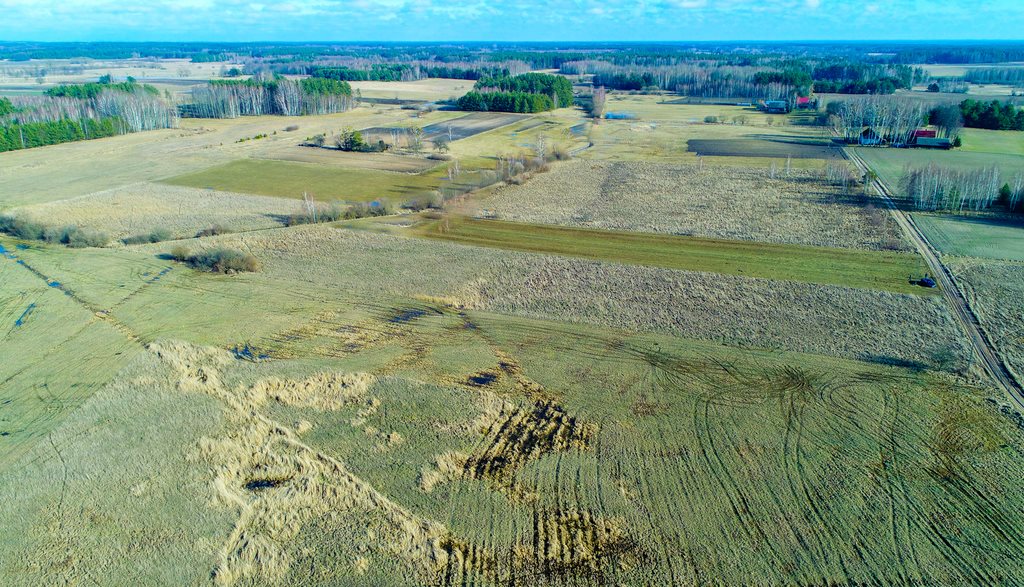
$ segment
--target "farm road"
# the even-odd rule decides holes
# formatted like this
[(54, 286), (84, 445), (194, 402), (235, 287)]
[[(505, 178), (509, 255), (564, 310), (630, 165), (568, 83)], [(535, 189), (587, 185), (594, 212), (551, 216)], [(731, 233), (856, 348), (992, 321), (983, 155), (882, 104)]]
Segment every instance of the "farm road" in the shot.
[[(1018, 410), (1024, 411), (1024, 390), (1007, 368), (990, 343), (988, 336), (966, 298), (956, 284), (953, 274), (941, 261), (935, 249), (910, 217), (897, 207), (887, 186), (876, 176), (872, 181), (875, 189), (883, 199), (897, 222), (927, 262), (940, 286), (947, 301), (953, 310), (954, 316), (968, 335), (975, 353), (981, 358), (981, 363), (989, 376), (1003, 388)], [(868, 166), (857, 154), (848, 149), (844, 149), (847, 155), (857, 166), (862, 173), (868, 172)]]

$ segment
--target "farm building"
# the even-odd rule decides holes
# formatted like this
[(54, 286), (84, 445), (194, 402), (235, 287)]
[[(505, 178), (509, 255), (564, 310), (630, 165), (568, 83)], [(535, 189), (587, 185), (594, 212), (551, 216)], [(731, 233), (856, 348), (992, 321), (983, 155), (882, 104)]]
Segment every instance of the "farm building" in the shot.
[(866, 145), (870, 146), (879, 145), (882, 143), (882, 138), (874, 129), (869, 127), (864, 130), (861, 134), (859, 141), (860, 145)]
[(818, 104), (817, 100), (809, 96), (805, 97), (797, 97), (796, 101), (796, 105), (797, 109), (810, 110), (817, 109)]
[(766, 113), (787, 114), (790, 110), (789, 102), (782, 100), (769, 100), (762, 103), (762, 107)]
[(952, 141), (947, 138), (925, 137), (920, 137), (915, 140), (913, 144), (914, 146), (922, 148), (952, 149), (953, 145)]

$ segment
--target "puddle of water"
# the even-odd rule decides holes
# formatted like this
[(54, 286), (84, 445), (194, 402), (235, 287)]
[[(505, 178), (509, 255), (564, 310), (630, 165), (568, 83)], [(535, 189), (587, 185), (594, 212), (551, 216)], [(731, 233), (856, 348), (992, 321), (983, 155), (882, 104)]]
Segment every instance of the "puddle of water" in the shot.
[(36, 306), (34, 302), (29, 304), (27, 308), (15, 322), (15, 326), (18, 327), (22, 326), (27, 318), (32, 312)]
[(288, 479), (254, 479), (249, 481), (245, 484), (245, 488), (250, 491), (258, 491), (277, 487), (288, 481)]
[(413, 308), (415, 309), (408, 309), (400, 311), (398, 314), (389, 319), (389, 322), (394, 323), (407, 323), (426, 314), (425, 310)]

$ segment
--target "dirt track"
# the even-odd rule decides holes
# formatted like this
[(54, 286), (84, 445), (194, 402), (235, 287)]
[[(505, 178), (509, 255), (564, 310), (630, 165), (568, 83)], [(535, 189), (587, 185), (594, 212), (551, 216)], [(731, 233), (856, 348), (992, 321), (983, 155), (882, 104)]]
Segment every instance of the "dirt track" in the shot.
[[(981, 364), (990, 377), (1002, 387), (1018, 410), (1024, 410), (1024, 390), (1009, 371), (989, 341), (988, 336), (963, 294), (956, 284), (954, 276), (942, 262), (932, 245), (910, 217), (897, 207), (892, 198), (889, 188), (879, 179), (874, 178), (873, 186), (887, 204), (893, 216), (931, 268), (934, 276), (942, 289), (944, 296), (953, 310), (954, 315), (965, 331), (976, 353), (981, 358)], [(855, 153), (845, 149), (848, 157), (855, 163), (862, 173), (868, 171), (868, 165)]]

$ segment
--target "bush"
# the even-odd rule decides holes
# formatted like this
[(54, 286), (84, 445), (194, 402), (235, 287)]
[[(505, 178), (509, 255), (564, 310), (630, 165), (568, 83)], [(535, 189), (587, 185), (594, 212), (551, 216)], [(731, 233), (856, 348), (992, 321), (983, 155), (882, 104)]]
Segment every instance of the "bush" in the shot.
[(719, 118), (717, 116), (709, 115), (704, 118), (704, 122), (707, 124), (716, 124), (719, 122)]
[(286, 127), (285, 127), (284, 131), (287, 132), (292, 132), (300, 129), (298, 125), (290, 125)]
[(57, 231), (52, 232), (48, 230), (46, 236), (46, 240), (50, 242), (58, 242), (72, 248), (101, 247), (106, 246), (109, 242), (109, 236), (105, 233), (97, 230), (81, 228), (77, 226), (69, 226)]
[(173, 238), (169, 230), (161, 228), (158, 228), (147, 234), (138, 235), (122, 239), (122, 242), (127, 245), (154, 243), (170, 240)]
[(220, 273), (253, 272), (260, 270), (260, 263), (253, 255), (237, 250), (220, 247), (190, 255), (185, 259), (188, 264), (197, 269)]
[(0, 217), (0, 231), (20, 239), (29, 240), (41, 240), (44, 238), (45, 226), (16, 216), (5, 215)]
[(215, 224), (208, 228), (200, 230), (196, 233), (196, 237), (198, 238), (221, 235), (230, 233), (231, 231), (225, 227), (219, 224)]
[(548, 156), (550, 160), (565, 161), (571, 159), (571, 153), (566, 145), (556, 145), (552, 147), (550, 152)]
[(92, 229), (81, 228), (75, 225), (66, 226), (62, 228), (46, 227), (42, 224), (14, 216), (1, 216), (0, 221), (0, 232), (25, 240), (42, 240), (50, 243), (61, 244), (74, 248), (93, 247), (102, 247), (108, 244), (110, 239), (106, 233)]

